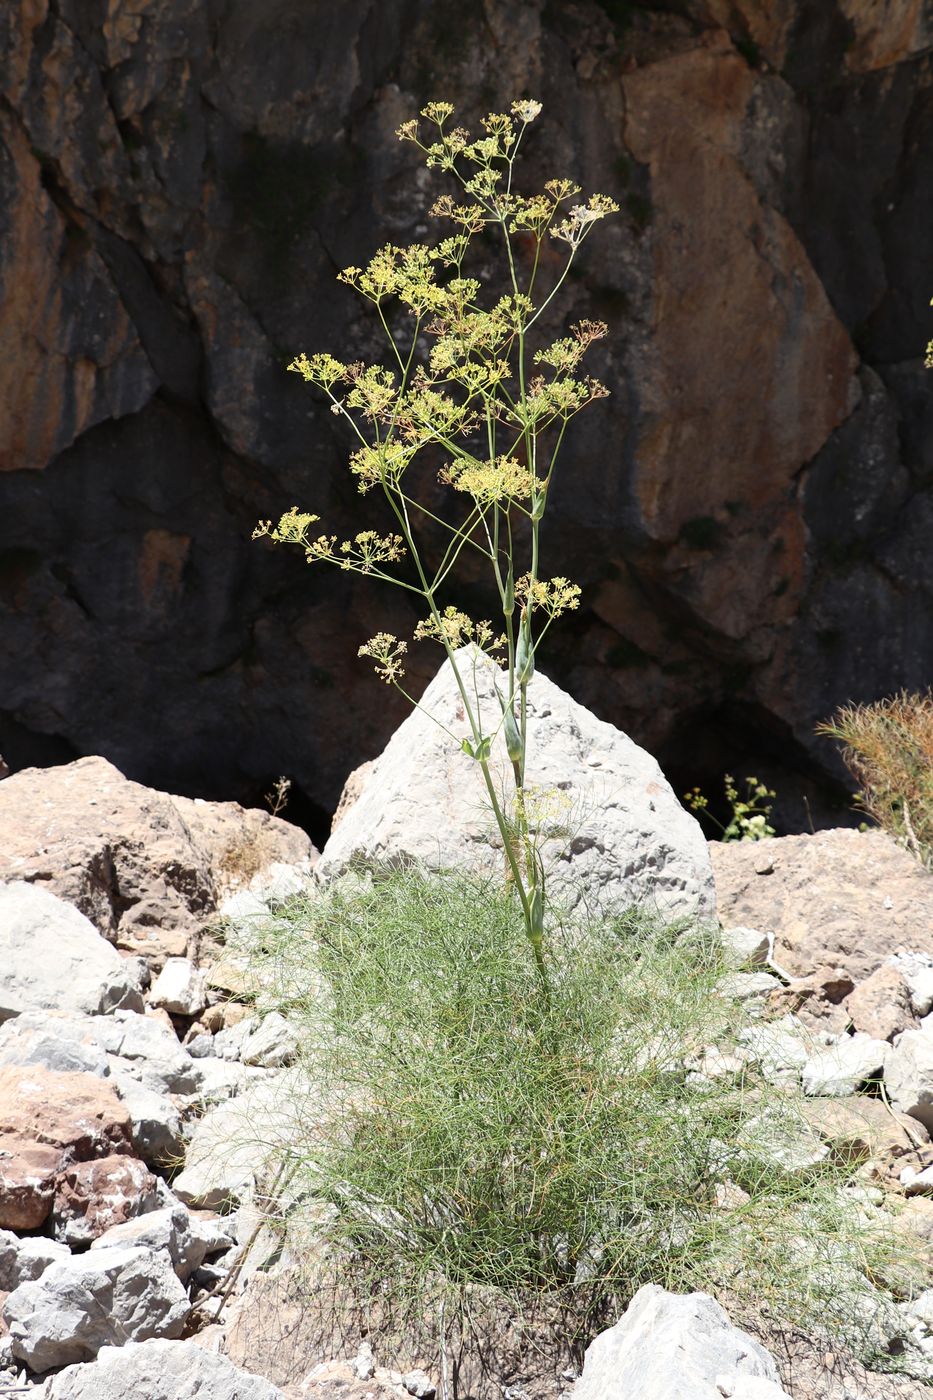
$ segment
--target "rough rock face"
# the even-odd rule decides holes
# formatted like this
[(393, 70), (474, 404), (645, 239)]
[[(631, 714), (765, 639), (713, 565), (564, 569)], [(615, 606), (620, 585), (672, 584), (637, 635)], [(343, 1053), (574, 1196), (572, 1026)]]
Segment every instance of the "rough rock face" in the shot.
[[(434, 193), (391, 132), (430, 97), (451, 96), (467, 120), (525, 90), (544, 99), (548, 124), (529, 144), (529, 180), (571, 171), (619, 198), (624, 214), (584, 259), (568, 293), (567, 316), (600, 315), (614, 324), (600, 371), (614, 395), (571, 436), (548, 523), (547, 554), (585, 587), (580, 616), (552, 634), (551, 671), (576, 698), (653, 750), (678, 781), (709, 781), (746, 760), (780, 788), (786, 822), (803, 827), (802, 791), (819, 819), (841, 768), (811, 727), (838, 703), (926, 684), (933, 633), (927, 546), (933, 513), (933, 404), (921, 360), (930, 331), (924, 230), (933, 214), (933, 21), (924, 0), (776, 0), (650, 0), (634, 5), (383, 0), (271, 0), (271, 9), (236, 0), (214, 15), (195, 0), (11, 0), (0, 17), (1, 268), (6, 352), (0, 372), (0, 645), (13, 658), (0, 710), (0, 748), (15, 770), (102, 751), (136, 777), (178, 790), (259, 795), (279, 772), (290, 773), (304, 817), (332, 812), (346, 771), (381, 748), (405, 710), (363, 676), (355, 648), (381, 626), (405, 633), (416, 614), (343, 577), (306, 569), (300, 558), (248, 543), (252, 523), (296, 502), (321, 512), (335, 532), (360, 520), (338, 423), (283, 367), (299, 348), (376, 354), (372, 326), (333, 279), (336, 266), (362, 261), (378, 242), (419, 237)], [(426, 682), (431, 662), (415, 660), (411, 684)]]
[[(243, 809), (235, 804), (205, 803), (148, 789), (128, 780), (104, 758), (90, 757), (58, 768), (24, 770), (0, 784), (0, 880), (25, 881), (55, 893), (81, 911), (104, 936), (126, 951), (143, 954), (154, 966), (185, 953), (189, 938), (218, 906), (226, 864), (232, 874), (245, 859), (258, 868), (280, 861), (311, 866), (317, 853), (301, 830), (258, 809)], [(73, 993), (59, 1004), (78, 1008)], [(104, 1010), (106, 1006), (83, 1006), (79, 1009)]]
[(777, 961), (791, 973), (806, 974), (821, 966), (842, 967), (855, 982), (863, 980), (889, 958), (899, 945), (919, 953), (933, 954), (933, 879), (911, 856), (881, 831), (861, 832), (841, 829), (755, 842), (710, 842), (719, 914), (725, 924), (739, 923), (775, 933)]
[[(528, 688), (527, 807), (536, 830), (550, 895), (566, 905), (608, 914), (638, 903), (669, 916), (713, 914), (712, 874), (705, 841), (697, 822), (681, 807), (654, 759), (624, 734), (599, 720), (537, 671)], [(470, 734), (452, 666), (446, 660), (425, 692), (420, 706), (406, 719), (366, 775), (355, 803), (347, 809), (325, 847), (315, 871), (320, 881), (329, 882), (358, 861), (419, 862), (437, 868), (466, 868), (487, 873), (502, 872), (504, 855), (479, 766), (459, 748), (457, 740)], [(495, 686), (508, 683), (488, 658), (468, 647), (457, 653), (461, 674), (476, 697), (486, 733), (494, 733), (501, 717)], [(511, 769), (500, 734), (493, 748), (493, 781), (499, 792), (509, 793)]]
[(236, 1367), (226, 1357), (211, 1354), (195, 1342), (153, 1340), (102, 1348), (91, 1365), (70, 1366), (45, 1383), (42, 1400), (122, 1400), (131, 1395), (146, 1396), (148, 1400), (193, 1400), (207, 1395), (213, 1400), (284, 1400), (283, 1392), (261, 1377), (250, 1375)]

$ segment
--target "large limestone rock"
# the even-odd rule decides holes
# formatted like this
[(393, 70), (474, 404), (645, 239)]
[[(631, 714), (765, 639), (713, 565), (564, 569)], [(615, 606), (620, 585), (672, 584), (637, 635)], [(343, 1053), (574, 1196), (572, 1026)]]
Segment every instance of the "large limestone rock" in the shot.
[(582, 1374), (573, 1389), (573, 1400), (706, 1400), (722, 1400), (723, 1395), (739, 1400), (790, 1400), (779, 1383), (777, 1369), (766, 1349), (748, 1335), (732, 1326), (723, 1308), (708, 1294), (673, 1295), (653, 1284), (639, 1289), (619, 1323), (599, 1335), (587, 1349)]
[[(529, 685), (527, 785), (541, 795), (528, 803), (541, 809), (540, 829), (549, 893), (572, 909), (607, 912), (637, 903), (657, 908), (667, 916), (713, 913), (712, 875), (705, 841), (697, 823), (680, 805), (655, 760), (614, 727), (598, 719), (538, 672)], [(460, 867), (491, 873), (503, 871), (504, 858), (479, 765), (463, 753), (456, 741), (470, 733), (451, 665), (446, 660), (414, 710), (367, 773), (358, 798), (329, 838), (315, 873), (326, 884), (356, 861), (421, 862), (436, 868)], [(500, 713), (493, 682), (505, 683), (501, 674), (486, 658), (464, 647), (458, 654), (459, 666), (478, 697), (486, 732), (496, 730)], [(494, 747), (495, 782), (499, 792), (509, 792), (511, 770), (500, 735)]]
[(157, 1337), (175, 1338), (181, 1334), (188, 1309), (188, 1299), (167, 1252), (134, 1245), (80, 1254), (50, 1265), (38, 1280), (23, 1283), (8, 1296), (1, 1314), (11, 1334), (13, 1355), (37, 1372), (93, 1358), (102, 1347)]
[(120, 1006), (142, 1010), (142, 999), (121, 957), (83, 914), (47, 889), (14, 880), (0, 888), (0, 1022), (27, 1010), (52, 1008), (99, 1014)]
[(107, 760), (92, 756), (54, 769), (26, 769), (0, 783), (0, 879), (26, 881), (59, 895), (80, 910), (104, 936), (128, 952), (144, 954), (157, 968), (169, 957), (185, 955), (190, 937), (216, 908), (223, 891), (224, 870), (233, 879), (240, 861), (253, 871), (281, 861), (311, 867), (316, 853), (305, 833), (259, 809), (244, 809), (233, 803), (214, 804), (166, 794), (129, 781)]
[(723, 922), (745, 924), (775, 934), (776, 960), (790, 972), (803, 974), (822, 966), (841, 966), (856, 983), (867, 977), (901, 946), (922, 953), (933, 954), (933, 877), (883, 832), (837, 829), (758, 842), (710, 842), (719, 912)]
[(125, 1400), (132, 1395), (150, 1400), (285, 1400), (283, 1392), (266, 1380), (249, 1374), (235, 1366), (224, 1356), (210, 1353), (193, 1341), (152, 1340), (102, 1348), (92, 1365), (71, 1365), (46, 1382), (37, 1400)]

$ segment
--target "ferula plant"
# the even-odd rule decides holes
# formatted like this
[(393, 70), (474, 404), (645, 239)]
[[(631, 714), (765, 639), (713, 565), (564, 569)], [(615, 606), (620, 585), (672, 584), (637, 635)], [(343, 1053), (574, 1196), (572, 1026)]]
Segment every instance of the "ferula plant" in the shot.
[[(348, 465), (361, 493), (380, 492), (392, 513), (391, 532), (364, 529), (348, 540), (319, 531), (319, 517), (293, 506), (277, 523), (262, 521), (254, 533), (303, 548), (307, 560), (371, 576), (416, 595), (425, 612), (413, 635), (442, 645), (456, 678), (469, 732), (461, 741), (464, 752), (479, 765), (506, 855), (507, 879), (518, 900), (540, 978), (546, 988), (544, 875), (526, 810), (527, 692), (542, 639), (557, 616), (578, 606), (580, 588), (563, 576), (547, 577), (540, 566), (540, 533), (569, 422), (608, 390), (581, 369), (586, 351), (608, 331), (602, 322), (583, 319), (550, 344), (540, 333), (541, 318), (558, 295), (583, 242), (601, 220), (619, 208), (612, 199), (596, 193), (580, 203), (580, 188), (569, 179), (550, 179), (539, 193), (520, 194), (515, 187), (516, 162), (528, 127), (542, 111), (540, 102), (520, 99), (507, 114), (487, 114), (479, 138), (450, 123), (454, 110), (447, 102), (432, 102), (422, 112), (429, 135), (416, 119), (405, 122), (395, 134), (423, 152), (427, 166), (449, 176), (457, 189), (438, 198), (430, 214), (454, 230), (434, 243), (381, 246), (366, 268), (346, 267), (338, 278), (370, 303), (386, 337), (388, 363), (345, 363), (328, 353), (300, 354), (288, 367), (325, 394), (355, 439)], [(471, 618), (445, 600), (445, 589), (464, 550), (479, 554), (489, 566), (501, 609), (501, 623)], [(499, 654), (507, 675), (494, 728), (487, 727), (463, 669), (463, 646)], [(381, 678), (414, 702), (402, 686), (407, 641), (381, 631), (359, 647)], [(426, 453), (448, 495), (445, 517), (419, 500), (409, 486), (411, 465)], [(469, 269), (478, 239), (488, 260), (490, 235), (496, 237), (503, 261), (505, 295), (490, 295)], [(491, 768), (492, 744), (501, 731), (510, 763), (515, 793), (501, 798)], [(425, 523), (446, 542), (435, 559), (418, 537)], [(558, 268), (544, 250), (555, 244), (562, 252)]]

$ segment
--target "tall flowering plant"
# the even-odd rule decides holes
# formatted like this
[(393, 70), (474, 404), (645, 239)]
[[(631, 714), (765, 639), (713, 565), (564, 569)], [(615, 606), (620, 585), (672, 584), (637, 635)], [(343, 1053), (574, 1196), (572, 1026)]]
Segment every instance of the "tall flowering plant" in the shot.
[[(381, 492), (395, 521), (390, 534), (367, 529), (346, 540), (318, 531), (319, 517), (293, 507), (276, 523), (261, 521), (254, 535), (300, 546), (308, 560), (375, 577), (418, 596), (426, 611), (413, 636), (437, 642), (448, 654), (470, 733), (458, 743), (480, 767), (505, 852), (507, 877), (520, 903), (525, 929), (545, 989), (545, 877), (526, 804), (527, 692), (542, 639), (559, 615), (578, 606), (580, 588), (564, 576), (544, 577), (540, 565), (539, 534), (569, 422), (608, 391), (581, 368), (586, 351), (608, 331), (602, 322), (582, 319), (551, 344), (534, 335), (541, 317), (558, 295), (583, 242), (601, 220), (619, 207), (600, 193), (578, 203), (580, 188), (568, 179), (549, 180), (541, 192), (523, 196), (514, 187), (515, 166), (527, 128), (540, 115), (541, 103), (524, 99), (484, 118), (480, 138), (449, 124), (455, 110), (449, 103), (433, 102), (422, 111), (429, 135), (416, 119), (403, 123), (396, 136), (419, 147), (429, 167), (451, 176), (459, 191), (441, 196), (429, 212), (454, 230), (434, 244), (383, 245), (365, 268), (347, 266), (338, 277), (371, 304), (386, 336), (389, 363), (344, 363), (328, 353), (300, 354), (288, 367), (323, 392), (356, 441), (347, 463), (361, 493)], [(444, 588), (464, 551), (478, 553), (491, 569), (501, 608), (501, 624), (473, 619), (443, 600)], [(506, 675), (494, 728), (488, 729), (463, 672), (461, 648), (469, 643), (500, 656)], [(473, 244), (489, 230), (496, 232), (509, 274), (506, 294), (493, 301), (468, 271)], [(413, 700), (402, 687), (407, 641), (381, 631), (358, 648), (382, 679)], [(426, 450), (440, 458), (439, 480), (449, 491), (449, 512), (442, 517), (406, 489), (409, 468)], [(498, 792), (490, 765), (493, 741), (501, 731), (511, 766), (514, 792), (508, 800)], [(427, 522), (447, 543), (429, 563), (418, 528)], [(395, 334), (389, 319), (398, 303), (407, 309), (404, 335)], [(558, 272), (542, 251), (550, 241), (563, 248)]]

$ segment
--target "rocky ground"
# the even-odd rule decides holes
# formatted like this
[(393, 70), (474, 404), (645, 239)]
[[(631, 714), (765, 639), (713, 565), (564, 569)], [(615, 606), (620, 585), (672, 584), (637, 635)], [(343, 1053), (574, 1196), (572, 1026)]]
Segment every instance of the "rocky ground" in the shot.
[[(274, 1144), (286, 1136), (295, 1107), (293, 1030), (281, 1015), (257, 1016), (245, 999), (244, 968), (216, 936), (221, 919), (242, 923), (312, 880), (319, 855), (302, 832), (262, 812), (178, 798), (131, 783), (101, 757), (15, 773), (0, 785), (0, 1394), (32, 1390), (44, 1400), (166, 1399), (206, 1393), (223, 1400), (408, 1394), (426, 1400), (444, 1383), (427, 1358), (388, 1352), (349, 1315), (322, 1329), (303, 1303), (293, 1259), (263, 1222), (262, 1198), (274, 1192)], [(856, 1156), (860, 1206), (898, 1211), (898, 1227), (933, 1261), (933, 880), (882, 834), (844, 830), (707, 849), (687, 828), (653, 873), (665, 898), (706, 897), (712, 886), (734, 966), (729, 988), (761, 1013), (737, 1052), (777, 1083), (801, 1083), (809, 1098), (808, 1152)], [(644, 1289), (618, 1325), (593, 1344), (580, 1380), (567, 1356), (516, 1338), (515, 1318), (502, 1322), (498, 1380), (508, 1400), (573, 1392), (576, 1400), (592, 1400), (611, 1379), (617, 1395), (852, 1400), (933, 1396), (925, 1382), (872, 1376), (838, 1350), (760, 1318), (754, 1329), (770, 1352), (734, 1328), (713, 1300)], [(651, 821), (660, 830), (677, 802), (653, 761), (553, 688), (540, 694), (531, 721), (537, 745), (555, 767), (576, 762), (578, 788), (594, 779), (627, 784), (609, 819), (592, 804), (580, 836), (576, 879), (596, 878), (587, 862), (599, 844), (604, 865), (624, 873), (627, 849)], [(392, 853), (400, 838), (370, 824), (377, 784), (383, 798), (410, 745), (421, 746), (418, 779), (424, 793), (449, 788), (445, 746), (428, 751), (414, 715), (375, 764), (359, 776), (319, 868), (338, 872), (355, 848)], [(921, 1376), (933, 1376), (933, 1289), (893, 1309), (887, 1342)], [(483, 1393), (461, 1357), (459, 1393)], [(722, 1073), (711, 1055), (691, 1067), (694, 1073)]]

